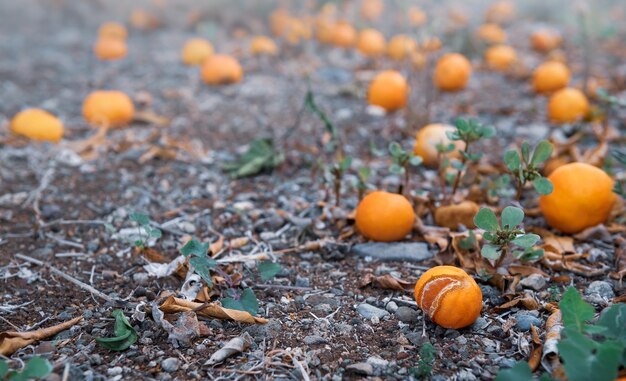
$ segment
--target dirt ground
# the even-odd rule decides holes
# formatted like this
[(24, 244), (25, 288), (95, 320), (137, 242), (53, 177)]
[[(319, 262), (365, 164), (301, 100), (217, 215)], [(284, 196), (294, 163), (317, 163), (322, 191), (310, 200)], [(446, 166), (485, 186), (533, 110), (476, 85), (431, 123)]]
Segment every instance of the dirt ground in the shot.
[[(245, 54), (247, 37), (233, 38), (232, 31), (240, 27), (252, 34), (269, 34), (265, 16), (274, 4), (221, 7), (206, 4), (201, 21), (193, 27), (186, 24), (186, 14), (195, 7), (183, 2), (170, 13), (148, 2), (163, 19), (163, 26), (151, 31), (129, 30), (129, 57), (118, 62), (97, 62), (91, 51), (100, 22), (127, 19), (129, 8), (110, 2), (0, 0), (0, 123), (4, 142), (0, 144), (0, 330), (31, 330), (82, 316), (83, 321), (53, 337), (26, 347), (12, 356), (16, 363), (35, 354), (46, 355), (56, 366), (50, 380), (334, 379), (414, 379), (421, 346), (429, 341), (436, 349), (431, 380), (492, 380), (499, 370), (531, 355), (533, 336), (523, 322), (531, 321), (541, 334), (551, 311), (543, 307), (572, 284), (600, 309), (614, 297), (624, 295), (624, 286), (610, 277), (621, 232), (604, 228), (575, 238), (576, 252), (587, 254), (582, 262), (599, 271), (591, 275), (540, 267), (552, 281), (542, 287), (517, 283), (515, 295), (488, 282), (479, 282), (484, 298), (481, 317), (474, 325), (457, 331), (436, 326), (417, 308), (412, 293), (360, 285), (366, 274), (390, 274), (412, 282), (434, 264), (454, 262), (452, 248), (441, 249), (430, 241), (423, 261), (389, 261), (356, 255), (353, 247), (366, 241), (352, 230), (354, 221), (346, 217), (357, 206), (356, 175), (348, 174), (340, 208), (332, 208), (317, 162), (330, 156), (320, 148), (324, 127), (315, 116), (305, 111), (297, 122), (307, 88), (307, 75), (317, 100), (341, 131), (345, 152), (376, 170), (369, 182), (380, 188), (395, 189), (400, 179), (388, 173), (389, 158), (376, 156), (371, 146), (383, 151), (391, 140), (411, 148), (420, 120), (403, 111), (381, 116), (366, 106), (364, 95), (375, 68), (394, 66), (390, 62), (371, 63), (355, 53), (311, 43), (301, 48), (286, 48), (280, 57), (260, 59)], [(247, 245), (221, 253), (221, 257), (263, 252), (283, 266), (275, 279), (263, 282), (250, 262), (229, 264), (228, 271), (240, 273), (259, 301), (258, 315), (270, 320), (264, 326), (201, 318), (209, 330), (186, 346), (170, 342), (167, 332), (153, 320), (149, 307), (165, 292), (179, 293), (184, 280), (174, 275), (160, 278), (148, 274), (143, 266), (150, 260), (132, 249), (132, 244), (118, 236), (133, 225), (128, 215), (135, 210), (148, 214), (164, 234), (152, 247), (168, 261), (178, 257), (181, 244), (192, 236), (201, 241), (232, 240), (248, 236)], [(478, 148), (496, 163), (513, 143), (550, 137), (564, 141), (577, 131), (571, 126), (557, 129), (546, 122), (544, 97), (535, 96), (529, 87), (529, 70), (545, 58), (529, 49), (526, 35), (536, 21), (522, 18), (509, 26), (510, 43), (523, 51), (524, 69), (507, 76), (484, 70), (479, 53), (470, 54), (477, 67), (466, 91), (435, 95), (430, 120), (450, 122), (457, 116), (472, 116), (497, 127), (497, 138)], [(141, 120), (126, 128), (109, 131), (106, 142), (97, 141), (89, 153), (77, 153), (71, 142), (80, 142), (96, 133), (81, 117), (81, 103), (90, 91), (104, 88), (128, 92), (140, 111), (170, 119), (165, 127)], [(197, 70), (180, 64), (179, 50), (186, 39), (203, 34), (209, 34), (217, 49), (239, 56), (246, 73), (241, 84), (214, 88), (203, 85)], [(14, 114), (27, 106), (46, 108), (65, 121), (66, 135), (61, 144), (32, 143), (9, 137), (7, 123)], [(232, 179), (220, 169), (257, 137), (273, 138), (288, 158), (276, 170), (248, 178)], [(615, 93), (625, 94), (626, 62), (623, 51), (608, 45), (597, 44), (592, 72), (612, 83)], [(126, 351), (114, 352), (97, 345), (94, 338), (112, 335), (111, 310), (124, 309), (140, 339)], [(247, 333), (252, 338), (250, 348), (214, 367), (203, 365), (209, 357), (231, 339)], [(437, 192), (436, 172), (421, 168), (411, 180), (420, 193)], [(577, 83), (581, 83), (581, 46), (571, 37), (565, 46)], [(538, 301), (541, 307), (530, 312), (520, 307), (493, 309), (524, 293)], [(53, 272), (50, 266), (108, 295), (109, 302)], [(422, 112), (423, 93), (413, 91), (414, 113)], [(543, 219), (531, 214), (526, 226), (547, 229)], [(290, 250), (318, 239), (326, 242), (321, 248)], [(618, 115), (614, 128), (623, 135), (625, 115)], [(374, 307), (371, 317), (357, 307), (365, 304)], [(46, 266), (33, 265), (18, 254), (44, 262)], [(593, 137), (585, 136), (581, 147), (593, 147)], [(410, 241), (429, 241), (416, 230)], [(524, 204), (530, 209), (537, 207), (530, 194)], [(426, 226), (435, 225), (429, 213), (422, 219)], [(285, 142), (280, 140), (295, 125), (297, 129)], [(610, 293), (595, 292), (607, 283)], [(485, 2), (474, 2), (477, 9), (484, 9)], [(564, 24), (564, 35), (575, 33)], [(413, 84), (423, 85), (418, 74)]]

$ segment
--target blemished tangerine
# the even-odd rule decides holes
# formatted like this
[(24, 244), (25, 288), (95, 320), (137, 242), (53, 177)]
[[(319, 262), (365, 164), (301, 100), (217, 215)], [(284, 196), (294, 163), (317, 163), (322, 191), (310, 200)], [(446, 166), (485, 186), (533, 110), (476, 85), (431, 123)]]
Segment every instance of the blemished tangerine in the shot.
[(415, 285), (414, 294), (417, 303), (424, 313), (435, 323), (445, 328), (456, 329), (464, 328), (474, 323), (479, 316), (482, 308), (482, 293), (480, 288), (474, 280), (462, 269), (452, 266), (435, 266), (424, 273)]
[(459, 150), (463, 150), (465, 147), (465, 143), (461, 141), (451, 141), (447, 136), (446, 132), (451, 132), (455, 130), (453, 126), (442, 124), (429, 124), (418, 131), (413, 151), (416, 156), (422, 157), (424, 165), (431, 167), (437, 167), (439, 163), (439, 153), (437, 149), (438, 145), (448, 146), (449, 144), (454, 143), (456, 149), (443, 155), (446, 157), (451, 158), (460, 158), (460, 154)]
[(116, 60), (124, 58), (128, 52), (127, 46), (125, 41), (115, 38), (105, 37), (107, 38), (99, 38), (96, 42), (93, 49), (94, 53), (98, 59), (103, 60)]
[(357, 36), (356, 30), (349, 22), (345, 21), (340, 21), (335, 23), (333, 27), (333, 34), (332, 43), (336, 46), (344, 48), (349, 48), (354, 46), (356, 42)]
[(115, 22), (107, 22), (102, 24), (98, 30), (98, 38), (112, 38), (122, 40), (126, 40), (128, 34), (127, 30), (125, 26), (119, 23)]
[(184, 45), (181, 51), (181, 59), (184, 64), (189, 65), (201, 65), (208, 58), (214, 53), (213, 45), (207, 40), (200, 38), (194, 38), (187, 41)]
[(507, 38), (506, 32), (497, 24), (492, 23), (488, 23), (480, 26), (477, 31), (477, 35), (480, 39), (489, 44), (500, 44), (505, 42)]
[(356, 226), (359, 232), (367, 238), (374, 241), (389, 242), (401, 240), (411, 232), (415, 220), (415, 216), (413, 208), (409, 201), (402, 195), (383, 191), (375, 191), (364, 197), (359, 204), (356, 210)]
[(362, 54), (369, 57), (382, 55), (384, 53), (386, 45), (385, 42), (385, 38), (382, 33), (374, 29), (363, 29), (359, 34), (357, 42), (357, 50)]
[(487, 64), (489, 68), (500, 71), (505, 71), (509, 69), (517, 60), (517, 55), (515, 49), (509, 46), (505, 45), (498, 45), (488, 48), (485, 52), (485, 59)]
[(549, 52), (560, 47), (562, 43), (562, 39), (561, 35), (557, 32), (549, 29), (540, 29), (533, 32), (530, 37), (530, 41), (532, 48), (536, 51), (544, 53)]
[(109, 90), (99, 90), (91, 93), (85, 98), (82, 109), (83, 115), (87, 122), (95, 126), (120, 127), (126, 125), (132, 121), (134, 114), (134, 106), (132, 101), (128, 95), (121, 91)]
[(387, 46), (387, 53), (390, 58), (397, 61), (403, 60), (408, 57), (412, 52), (416, 50), (417, 46), (416, 41), (412, 38), (408, 36), (403, 34), (399, 34), (392, 37), (389, 42)]
[(577, 233), (585, 229), (605, 222), (609, 216), (614, 203), (617, 198), (616, 194), (612, 192), (614, 183), (611, 177), (602, 170), (587, 163), (575, 162), (559, 166), (548, 177), (555, 188), (551, 194), (539, 197), (539, 206), (548, 225), (564, 233), (572, 234)]
[(570, 71), (566, 65), (560, 62), (554, 61), (549, 61), (543, 63), (534, 70), (532, 78), (532, 85), (534, 90), (538, 93), (547, 93), (559, 90), (567, 86), (570, 80)]
[(471, 65), (468, 59), (463, 55), (456, 53), (448, 53), (441, 57), (436, 64), (433, 81), (436, 87), (444, 91), (457, 91), (465, 88), (470, 78), (472, 71)]
[(550, 120), (556, 123), (573, 123), (585, 117), (589, 112), (589, 103), (585, 95), (581, 90), (574, 88), (564, 88), (554, 93), (550, 98), (548, 105), (548, 115)]
[(409, 89), (407, 82), (403, 75), (396, 71), (389, 70), (378, 73), (369, 85), (368, 94), (368, 100), (369, 104), (381, 107), (388, 112), (394, 111), (403, 107), (406, 105)]
[(204, 82), (209, 85), (220, 85), (231, 84), (240, 82), (243, 76), (243, 70), (240, 64), (233, 56), (219, 54), (209, 57), (202, 66), (201, 75)]
[(12, 119), (10, 123), (10, 130), (15, 134), (27, 137), (31, 140), (57, 142), (62, 139), (64, 132), (64, 126), (60, 119), (48, 112), (42, 109), (30, 108), (22, 111), (16, 114)]
[(252, 55), (276, 55), (278, 52), (278, 48), (275, 42), (270, 38), (266, 36), (254, 36), (250, 42), (250, 51)]

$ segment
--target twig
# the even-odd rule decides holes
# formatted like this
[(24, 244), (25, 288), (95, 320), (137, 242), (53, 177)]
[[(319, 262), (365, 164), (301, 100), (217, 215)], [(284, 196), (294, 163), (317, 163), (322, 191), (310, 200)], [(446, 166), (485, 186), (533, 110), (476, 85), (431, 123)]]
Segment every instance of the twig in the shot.
[(297, 360), (295, 356), (293, 358), (292, 356), (292, 361), (298, 370), (299, 370), (303, 380), (306, 381), (310, 381), (310, 379), (308, 373), (305, 369), (303, 365)]
[(259, 284), (256, 284), (252, 287), (263, 289), (271, 289), (271, 288), (283, 290), (309, 291), (314, 289), (310, 287), (289, 286), (285, 285)]
[(15, 257), (21, 259), (39, 266), (42, 266), (47, 268), (52, 272), (57, 275), (74, 284), (100, 298), (110, 302), (114, 302), (116, 300), (103, 293), (91, 286), (73, 277), (42, 261), (20, 254), (16, 254)]

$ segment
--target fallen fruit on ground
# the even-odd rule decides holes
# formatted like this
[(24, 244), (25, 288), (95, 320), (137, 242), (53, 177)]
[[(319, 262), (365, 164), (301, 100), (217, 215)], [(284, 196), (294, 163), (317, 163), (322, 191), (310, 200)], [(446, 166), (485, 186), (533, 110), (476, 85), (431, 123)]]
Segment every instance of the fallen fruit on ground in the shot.
[(134, 106), (132, 101), (128, 95), (121, 91), (109, 90), (99, 90), (91, 93), (85, 98), (82, 110), (85, 120), (90, 124), (95, 126), (118, 127), (126, 125), (132, 121), (134, 114)]
[(382, 55), (385, 51), (385, 39), (382, 33), (374, 29), (363, 29), (359, 34), (357, 42), (357, 50), (362, 54), (366, 56), (377, 56)]
[(462, 269), (452, 266), (436, 266), (425, 272), (416, 283), (414, 294), (416, 302), (425, 314), (435, 323), (445, 328), (458, 329), (469, 326), (479, 317), (482, 306), (482, 293), (480, 288), (473, 279)]
[(505, 71), (511, 67), (517, 60), (517, 55), (515, 51), (512, 47), (505, 45), (499, 45), (488, 48), (485, 53), (485, 59), (489, 68), (500, 71)]
[(194, 38), (187, 41), (183, 47), (181, 51), (181, 58), (184, 64), (189, 65), (201, 65), (208, 58), (213, 54), (214, 50), (212, 44), (207, 40), (200, 38)]
[(544, 93), (556, 91), (565, 87), (566, 87), (570, 80), (570, 70), (563, 63), (555, 61), (549, 61), (540, 65), (534, 70), (532, 78), (532, 85), (534, 90), (539, 93)]
[(448, 91), (457, 91), (465, 88), (470, 78), (472, 70), (471, 65), (468, 59), (462, 55), (457, 53), (448, 53), (440, 58), (436, 65), (433, 79), (435, 86), (441, 90)]
[(203, 63), (201, 70), (201, 76), (204, 82), (209, 85), (218, 85), (233, 84), (241, 81), (243, 74), (243, 69), (237, 60), (233, 57), (228, 55), (218, 54), (210, 57)]
[(510, 21), (514, 18), (516, 14), (516, 10), (515, 5), (512, 1), (508, 0), (501, 0), (493, 3), (486, 11), (485, 18), (487, 22), (496, 23), (505, 23)]
[(453, 230), (457, 230), (460, 224), (470, 229), (475, 228), (474, 217), (480, 208), (475, 202), (469, 201), (464, 201), (458, 204), (440, 206), (435, 211), (434, 215), (435, 223), (439, 226), (446, 227)]
[(116, 60), (124, 58), (128, 52), (127, 46), (125, 41), (115, 38), (106, 37), (104, 38), (99, 38), (96, 42), (93, 49), (94, 53), (98, 59), (103, 60)]
[(562, 42), (562, 38), (560, 34), (555, 31), (549, 29), (540, 29), (533, 32), (530, 37), (530, 42), (533, 49), (539, 52), (545, 53), (560, 47)]
[(414, 210), (411, 204), (403, 195), (381, 191), (375, 191), (364, 197), (357, 207), (355, 220), (358, 231), (367, 238), (374, 241), (389, 242), (401, 240), (411, 232), (415, 218)]
[(575, 122), (585, 117), (589, 111), (589, 103), (583, 92), (578, 89), (572, 88), (565, 88), (554, 93), (550, 98), (548, 105), (548, 114), (551, 121), (558, 123), (570, 123)]
[(23, 136), (36, 141), (46, 141), (57, 142), (62, 139), (64, 132), (64, 126), (60, 119), (45, 110), (32, 108), (24, 110), (16, 114), (10, 122), (10, 130), (15, 134)]
[(402, 74), (396, 71), (383, 71), (376, 75), (376, 76), (369, 85), (368, 94), (368, 100), (369, 104), (381, 107), (389, 112), (402, 108), (406, 105), (409, 88), (405, 78)]
[(119, 23), (115, 22), (107, 22), (102, 24), (98, 30), (98, 38), (112, 38), (122, 40), (126, 40), (127, 36), (127, 31), (126, 27)]
[(250, 45), (250, 50), (251, 54), (256, 55), (276, 55), (278, 52), (278, 48), (275, 42), (270, 38), (266, 36), (256, 36), (251, 39)]
[(345, 21), (339, 21), (334, 25), (332, 34), (333, 34), (332, 42), (335, 46), (343, 48), (349, 48), (355, 45), (357, 37), (357, 33), (355, 29), (349, 22)]
[(391, 38), (387, 46), (387, 52), (388, 56), (394, 60), (400, 61), (408, 57), (410, 53), (416, 49), (417, 45), (414, 39), (404, 34), (395, 35), (395, 36)]
[(489, 44), (500, 44), (506, 41), (507, 35), (505, 31), (497, 24), (492, 23), (488, 23), (482, 25), (478, 28), (476, 33), (479, 38), (483, 41)]
[[(451, 132), (455, 130), (454, 126), (442, 124), (431, 124), (424, 127), (418, 131), (413, 151), (416, 156), (422, 157), (425, 166), (434, 167), (439, 166), (439, 152), (437, 148), (438, 145), (447, 146), (453, 143), (447, 136), (447, 132)], [(449, 158), (460, 158), (459, 150), (463, 150), (465, 148), (465, 144), (461, 141), (454, 141), (454, 150), (443, 155)]]
[(364, 0), (361, 4), (360, 15), (365, 19), (370, 21), (377, 20), (381, 15), (384, 10), (384, 4), (383, 0)]
[(414, 26), (419, 26), (423, 25), (427, 22), (428, 18), (426, 13), (423, 10), (416, 6), (411, 6), (408, 11), (409, 22)]
[(617, 197), (613, 192), (613, 180), (602, 170), (589, 164), (576, 162), (563, 165), (553, 171), (548, 178), (555, 188), (550, 195), (540, 197), (539, 206), (548, 225), (564, 233), (577, 233), (585, 229), (602, 223), (606, 221)]

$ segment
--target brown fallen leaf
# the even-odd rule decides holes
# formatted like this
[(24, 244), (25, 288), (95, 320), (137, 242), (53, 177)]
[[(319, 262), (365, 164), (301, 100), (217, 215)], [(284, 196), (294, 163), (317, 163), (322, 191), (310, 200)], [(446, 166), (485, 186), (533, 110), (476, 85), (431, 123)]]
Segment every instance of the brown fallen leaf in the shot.
[(542, 350), (543, 346), (539, 337), (539, 335), (535, 326), (531, 324), (530, 328), (531, 328), (532, 337), (534, 346), (530, 356), (529, 357), (528, 363), (532, 371), (535, 371), (539, 365), (541, 360)]
[(543, 276), (547, 278), (549, 277), (549, 275), (540, 269), (535, 267), (523, 265), (510, 265), (508, 268), (510, 274), (517, 275), (528, 276), (534, 274), (538, 274)]
[(527, 294), (520, 295), (521, 296), (493, 308), (494, 312), (498, 313), (509, 309), (514, 307), (518, 307), (522, 306), (528, 310), (538, 310), (540, 307), (539, 303), (531, 296)]
[(229, 241), (228, 246), (229, 249), (234, 250), (238, 249), (247, 245), (250, 241), (251, 240), (247, 237), (237, 237), (239, 238), (234, 238)]
[(212, 366), (221, 363), (231, 356), (241, 353), (247, 349), (253, 341), (252, 337), (246, 332), (242, 336), (233, 338), (225, 345), (213, 354), (204, 364), (206, 366)]
[(416, 218), (416, 222), (414, 227), (419, 234), (423, 237), (426, 242), (439, 246), (441, 252), (445, 251), (448, 247), (449, 243), (450, 229), (441, 227), (433, 226), (428, 226), (424, 225), (420, 218)]
[(545, 251), (549, 251), (558, 254), (575, 253), (574, 240), (572, 237), (566, 236), (558, 236), (554, 234), (548, 230), (534, 227), (529, 229), (528, 230), (541, 236), (544, 242), (542, 247)]
[(0, 354), (4, 356), (9, 356), (18, 350), (35, 342), (52, 336), (71, 327), (83, 319), (84, 317), (80, 316), (57, 325), (50, 327), (28, 332), (20, 332), (8, 331), (0, 333)]
[(622, 282), (623, 278), (626, 274), (626, 238), (619, 236), (615, 241), (616, 248), (615, 253), (615, 267), (616, 271), (609, 274), (612, 278), (619, 280), (619, 287), (622, 288)]
[(198, 321), (196, 313), (192, 311), (182, 312), (174, 324), (165, 319), (164, 314), (154, 303), (152, 306), (152, 315), (155, 322), (163, 328), (168, 334), (168, 338), (175, 346), (182, 345), (185, 347), (189, 347), (194, 339), (198, 337), (207, 337), (210, 333), (210, 328), (208, 328), (204, 322)]
[(199, 315), (206, 317), (228, 320), (232, 320), (245, 323), (258, 324), (264, 324), (268, 322), (268, 320), (260, 317), (256, 317), (245, 311), (241, 311), (232, 309), (228, 309), (214, 303), (198, 303), (179, 298), (170, 295), (161, 305), (159, 309), (166, 313), (174, 313), (190, 311), (194, 310)]
[(448, 228), (454, 230), (458, 229), (459, 225), (462, 225), (469, 229), (476, 228), (473, 219), (480, 208), (475, 202), (469, 201), (464, 201), (458, 204), (441, 206), (436, 209), (434, 213), (434, 217), (435, 223), (439, 226)]
[(605, 265), (598, 264), (603, 267), (592, 267), (575, 261), (585, 257), (581, 254), (561, 255), (549, 251), (545, 251), (544, 256), (541, 260), (541, 263), (545, 266), (558, 271), (569, 271), (582, 276), (589, 277), (593, 277), (605, 274), (608, 269)]
[(162, 127), (168, 125), (171, 121), (169, 119), (158, 115), (152, 111), (139, 111), (134, 113), (133, 117), (133, 121), (156, 125)]
[(550, 315), (551, 316), (547, 319), (545, 328), (546, 332), (543, 348), (543, 353), (541, 359), (541, 363), (544, 368), (550, 372), (559, 367), (560, 367), (560, 363), (557, 345), (560, 339), (560, 333), (563, 328), (561, 310), (557, 310)]
[(369, 285), (384, 289), (389, 289), (401, 291), (408, 291), (412, 290), (415, 286), (415, 282), (410, 282), (406, 281), (396, 278), (390, 274), (380, 275), (382, 276), (376, 276), (368, 272), (363, 278), (359, 285), (359, 288), (363, 288)]

